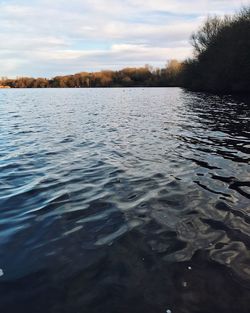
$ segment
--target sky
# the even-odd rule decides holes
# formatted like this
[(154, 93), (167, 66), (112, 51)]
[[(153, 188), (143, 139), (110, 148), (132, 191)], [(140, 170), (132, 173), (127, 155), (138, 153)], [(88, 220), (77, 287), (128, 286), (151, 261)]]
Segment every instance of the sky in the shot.
[(189, 40), (190, 36), (208, 15), (216, 15), (231, 14), (240, 9), (242, 5), (250, 5), (250, 0), (69, 0), (0, 0), (0, 76), (14, 77), (19, 76), (48, 77), (65, 74), (71, 74), (86, 71), (95, 71), (107, 69), (118, 69), (130, 66), (143, 66), (147, 64), (159, 67), (164, 66), (168, 60), (175, 59), (182, 60), (193, 55)]

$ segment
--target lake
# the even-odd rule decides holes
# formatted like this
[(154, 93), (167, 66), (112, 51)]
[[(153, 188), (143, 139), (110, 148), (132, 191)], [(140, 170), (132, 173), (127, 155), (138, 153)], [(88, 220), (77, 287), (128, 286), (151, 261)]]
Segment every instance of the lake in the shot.
[(131, 313), (226, 313), (231, 312), (250, 313), (250, 305), (250, 100), (242, 97), (222, 96), (188, 92), (179, 88), (119, 88), (115, 89), (29, 89), (1, 90), (0, 97), (0, 312), (17, 313)]

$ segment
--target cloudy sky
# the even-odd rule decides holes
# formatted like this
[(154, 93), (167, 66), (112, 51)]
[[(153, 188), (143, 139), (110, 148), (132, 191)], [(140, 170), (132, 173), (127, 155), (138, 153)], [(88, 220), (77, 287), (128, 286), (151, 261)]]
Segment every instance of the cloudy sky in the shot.
[(229, 14), (240, 8), (244, 4), (249, 4), (250, 0), (69, 0), (0, 0), (0, 76), (37, 76), (50, 77), (56, 75), (74, 73), (84, 71), (94, 71), (102, 69), (115, 69), (127, 66), (140, 66), (148, 63), (157, 66), (163, 66), (167, 60), (174, 58), (183, 59), (192, 54), (189, 42), (190, 35), (208, 14)]

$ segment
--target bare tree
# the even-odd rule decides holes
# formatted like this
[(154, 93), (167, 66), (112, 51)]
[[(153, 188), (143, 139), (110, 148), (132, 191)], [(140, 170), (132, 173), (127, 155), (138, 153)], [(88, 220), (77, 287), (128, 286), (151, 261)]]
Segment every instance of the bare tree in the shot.
[(200, 28), (199, 30), (191, 35), (191, 43), (194, 48), (196, 56), (197, 55), (198, 55), (205, 51), (210, 45), (217, 36), (221, 29), (228, 24), (231, 18), (228, 16), (223, 17), (225, 18), (220, 18), (216, 16), (214, 17), (208, 17), (204, 24)]

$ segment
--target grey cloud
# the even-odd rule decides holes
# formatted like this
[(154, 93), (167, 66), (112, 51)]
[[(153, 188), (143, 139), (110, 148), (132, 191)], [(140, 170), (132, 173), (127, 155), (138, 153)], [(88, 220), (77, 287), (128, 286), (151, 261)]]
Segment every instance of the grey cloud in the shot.
[[(188, 43), (191, 32), (195, 30), (205, 15), (216, 13), (220, 14), (233, 12), (235, 8), (240, 8), (239, 1), (213, 0), (208, 1), (204, 0), (151, 0), (147, 1), (141, 0), (75, 0), (67, 1), (35, 0), (31, 1), (25, 0), (0, 2), (0, 41), (3, 43), (0, 48), (0, 57), (1, 75), (12, 75), (19, 74), (41, 76), (54, 75), (60, 73), (71, 73), (83, 70), (92, 70), (110, 67), (115, 68), (130, 65), (141, 65), (148, 63), (163, 65), (168, 58), (184, 58), (191, 55), (191, 49)], [(159, 18), (149, 18), (157, 10)], [(98, 48), (105, 42), (106, 48)], [(249, 1), (242, 0), (243, 5)]]

